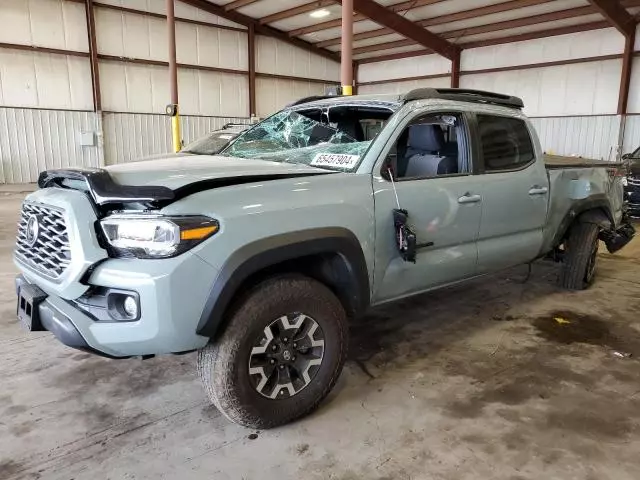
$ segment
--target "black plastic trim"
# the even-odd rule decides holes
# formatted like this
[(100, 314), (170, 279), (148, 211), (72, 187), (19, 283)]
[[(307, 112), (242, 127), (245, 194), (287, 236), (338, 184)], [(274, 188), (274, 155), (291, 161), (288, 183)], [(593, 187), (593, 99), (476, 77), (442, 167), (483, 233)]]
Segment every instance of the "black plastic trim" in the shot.
[(231, 255), (223, 266), (211, 290), (197, 327), (197, 334), (214, 338), (222, 322), (224, 314), (244, 281), (254, 274), (264, 269), (285, 261), (312, 255), (327, 253), (336, 253), (341, 256), (347, 269), (343, 284), (342, 300), (347, 303), (350, 315), (357, 316), (364, 312), (370, 305), (370, 292), (368, 271), (363, 251), (355, 235), (347, 229), (335, 227), (329, 227), (299, 231), (266, 238), (243, 246)]
[(114, 203), (148, 202), (169, 201), (174, 199), (174, 193), (171, 189), (161, 186), (135, 186), (121, 185), (115, 182), (106, 170), (100, 169), (62, 169), (45, 171), (40, 174), (37, 185), (41, 188), (46, 188), (54, 184), (60, 186), (60, 181), (65, 179), (82, 180), (86, 182), (91, 195), (97, 205), (102, 205)]
[[(60, 312), (48, 303), (46, 299), (39, 305), (39, 314), (40, 322), (44, 329), (50, 332), (63, 344), (73, 348), (95, 354), (101, 356), (114, 359), (122, 359), (131, 357), (117, 357), (98, 350), (89, 345), (68, 317)], [(16, 286), (16, 290), (20, 285), (29, 283), (22, 275), (18, 275), (15, 280)]]
[(610, 202), (605, 194), (597, 194), (582, 200), (575, 201), (564, 217), (559, 226), (551, 246), (553, 248), (557, 247), (563, 240), (572, 223), (582, 214), (591, 210), (602, 210), (613, 226), (613, 223)]

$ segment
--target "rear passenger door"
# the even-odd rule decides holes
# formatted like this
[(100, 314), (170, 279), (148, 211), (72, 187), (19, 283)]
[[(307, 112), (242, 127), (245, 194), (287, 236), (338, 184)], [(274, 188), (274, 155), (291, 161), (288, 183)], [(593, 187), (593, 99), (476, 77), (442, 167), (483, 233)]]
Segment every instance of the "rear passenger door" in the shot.
[(547, 172), (543, 162), (537, 160), (535, 147), (526, 122), (520, 118), (499, 115), (477, 114), (475, 118), (475, 133), (476, 153), (479, 157), (482, 180), (482, 213), (478, 243), (478, 274), (486, 273), (533, 260), (541, 250), (549, 196)]

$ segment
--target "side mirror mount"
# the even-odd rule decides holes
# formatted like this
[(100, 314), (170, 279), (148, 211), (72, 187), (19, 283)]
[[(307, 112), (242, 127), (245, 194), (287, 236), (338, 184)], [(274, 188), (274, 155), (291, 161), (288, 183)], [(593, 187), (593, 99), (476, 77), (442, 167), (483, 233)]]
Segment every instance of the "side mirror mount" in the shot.
[(393, 210), (393, 216), (397, 247), (402, 259), (407, 262), (416, 263), (416, 258), (417, 242), (416, 235), (413, 231), (407, 224), (409, 215), (407, 210), (398, 208)]

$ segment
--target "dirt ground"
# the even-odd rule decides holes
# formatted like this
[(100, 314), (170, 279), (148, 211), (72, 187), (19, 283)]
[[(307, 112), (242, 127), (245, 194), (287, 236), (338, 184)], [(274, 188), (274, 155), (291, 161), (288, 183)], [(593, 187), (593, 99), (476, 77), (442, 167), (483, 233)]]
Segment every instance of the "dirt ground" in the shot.
[(209, 404), (195, 375), (195, 355), (162, 357), (149, 360), (106, 360), (64, 347), (48, 333), (27, 334), (16, 322), (11, 254), (21, 194), (0, 192), (0, 479), (262, 479), (303, 478), (311, 480), (498, 479), (520, 480), (541, 478), (622, 480), (640, 477), (640, 239), (615, 256), (600, 254), (596, 283), (590, 290), (572, 294), (555, 288), (559, 266), (544, 262), (534, 265), (531, 277), (526, 282), (526, 267), (378, 309), (352, 326), (350, 359), (336, 388), (316, 413), (294, 424), (270, 431), (253, 431), (231, 424)]

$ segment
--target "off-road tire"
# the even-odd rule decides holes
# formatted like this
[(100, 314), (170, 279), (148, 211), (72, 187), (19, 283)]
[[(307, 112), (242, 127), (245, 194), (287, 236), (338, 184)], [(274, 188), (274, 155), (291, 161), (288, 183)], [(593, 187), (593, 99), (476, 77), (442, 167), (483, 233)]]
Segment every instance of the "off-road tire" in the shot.
[(590, 223), (576, 223), (571, 228), (568, 239), (565, 244), (566, 251), (563, 270), (560, 279), (560, 283), (563, 288), (574, 290), (582, 290), (588, 288), (593, 280), (599, 241), (598, 242), (599, 228), (597, 225)]
[[(230, 319), (221, 335), (198, 352), (198, 371), (209, 399), (229, 420), (247, 427), (265, 429), (285, 424), (308, 414), (316, 408), (332, 389), (340, 374), (346, 358), (348, 342), (348, 329), (345, 312), (339, 300), (326, 286), (310, 278), (299, 275), (283, 275), (266, 280), (250, 290), (232, 311)], [(325, 343), (323, 360), (315, 376), (307, 386), (291, 397), (273, 400), (258, 393), (250, 381), (249, 360), (253, 342), (273, 320), (293, 312), (300, 312), (310, 316), (318, 323), (324, 333)]]

